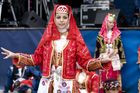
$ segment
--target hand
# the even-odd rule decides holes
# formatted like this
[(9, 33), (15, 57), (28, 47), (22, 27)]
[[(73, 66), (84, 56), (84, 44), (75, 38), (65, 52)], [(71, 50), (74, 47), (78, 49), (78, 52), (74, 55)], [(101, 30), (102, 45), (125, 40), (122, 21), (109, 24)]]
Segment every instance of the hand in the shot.
[(107, 63), (111, 61), (111, 59), (103, 59), (102, 58), (101, 63)]
[(89, 71), (92, 71), (102, 68), (101, 62), (99, 58), (98, 58), (96, 59), (95, 59), (89, 63), (88, 68)]
[(99, 58), (97, 58), (93, 61), (98, 63), (101, 62), (101, 59)]
[(97, 59), (100, 60), (101, 63), (107, 63), (111, 61), (111, 59), (109, 57), (107, 53), (101, 53), (99, 58)]
[(109, 58), (111, 58), (118, 53), (118, 49), (113, 49), (115, 50), (111, 51), (112, 52), (108, 54)]
[(111, 61), (111, 59), (107, 57), (108, 58), (99, 58), (101, 63), (107, 63)]
[(1, 46), (2, 51), (1, 54), (5, 55), (4, 59), (13, 58), (19, 57), (18, 56), (18, 54), (10, 51), (2, 47)]

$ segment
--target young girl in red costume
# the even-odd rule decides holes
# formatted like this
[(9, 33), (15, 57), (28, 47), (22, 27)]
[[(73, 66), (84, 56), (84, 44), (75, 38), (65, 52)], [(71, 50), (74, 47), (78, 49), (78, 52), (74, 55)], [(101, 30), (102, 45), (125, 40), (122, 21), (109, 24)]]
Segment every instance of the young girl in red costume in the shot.
[(99, 69), (100, 79), (101, 79), (100, 84), (100, 93), (120, 93), (122, 90), (121, 79), (121, 75), (120, 70), (124, 63), (126, 63), (124, 51), (120, 35), (121, 33), (119, 29), (117, 28), (117, 24), (115, 18), (115, 16), (116, 15), (108, 13), (110, 14), (107, 14), (104, 20), (100, 31), (97, 37), (96, 43), (95, 58), (99, 58), (98, 57), (101, 59), (103, 58), (107, 58), (111, 60), (105, 63), (101, 63), (102, 65), (102, 69)]

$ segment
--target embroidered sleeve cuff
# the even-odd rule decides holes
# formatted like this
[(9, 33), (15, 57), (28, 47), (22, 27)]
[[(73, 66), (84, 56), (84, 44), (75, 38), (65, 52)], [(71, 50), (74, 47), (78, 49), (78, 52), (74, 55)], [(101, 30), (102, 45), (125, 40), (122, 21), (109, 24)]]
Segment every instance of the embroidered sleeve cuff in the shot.
[(99, 69), (103, 68), (102, 67), (102, 65), (100, 61), (93, 60), (95, 61), (91, 61), (88, 66), (88, 71), (93, 71)]
[(21, 54), (17, 53), (18, 57), (12, 59), (12, 61), (14, 65), (18, 65), (20, 60), (20, 55)]
[(24, 66), (22, 65), (26, 66), (24, 65), (30, 65), (30, 66), (34, 65), (34, 63), (31, 55), (20, 53), (18, 53), (18, 57), (13, 59), (13, 64), (18, 65)]
[(90, 62), (94, 62), (96, 60), (94, 59), (90, 59), (87, 64), (86, 70), (87, 69), (88, 71), (89, 67)]

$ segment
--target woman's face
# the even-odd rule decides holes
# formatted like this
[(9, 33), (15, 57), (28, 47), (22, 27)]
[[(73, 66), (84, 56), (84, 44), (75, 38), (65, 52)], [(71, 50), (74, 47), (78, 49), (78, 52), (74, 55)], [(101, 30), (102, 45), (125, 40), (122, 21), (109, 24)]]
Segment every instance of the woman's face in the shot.
[(58, 29), (66, 29), (68, 27), (69, 21), (69, 17), (67, 13), (56, 13), (55, 18), (55, 23)]
[(114, 25), (114, 21), (112, 21), (108, 20), (107, 23), (108, 30), (111, 30), (112, 29)]

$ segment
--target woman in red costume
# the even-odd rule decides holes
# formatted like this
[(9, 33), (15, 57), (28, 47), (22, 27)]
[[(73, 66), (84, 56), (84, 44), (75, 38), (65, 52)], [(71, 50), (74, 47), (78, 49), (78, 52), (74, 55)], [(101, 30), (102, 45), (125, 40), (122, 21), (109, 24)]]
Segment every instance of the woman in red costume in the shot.
[(96, 43), (95, 58), (97, 58), (99, 57), (100, 59), (105, 58), (111, 59), (111, 61), (109, 61), (106, 63), (101, 63), (102, 65), (102, 69), (99, 69), (100, 79), (100, 93), (121, 93), (122, 89), (120, 88), (122, 87), (121, 82), (121, 77), (120, 73), (121, 67), (122, 67), (124, 63), (126, 63), (123, 47), (120, 36), (121, 33), (117, 27), (117, 24), (115, 18), (115, 16), (116, 15), (108, 13), (110, 14), (107, 14), (104, 20), (100, 31), (97, 37)]
[[(87, 72), (88, 68), (92, 68), (92, 63), (96, 62), (100, 62), (100, 60), (96, 59), (92, 59), (87, 47), (76, 24), (76, 23), (72, 14), (72, 10), (70, 6), (66, 5), (56, 5), (54, 8), (54, 12), (53, 12), (47, 27), (37, 48), (34, 53), (34, 54), (30, 55), (30, 54), (19, 53), (15, 53), (8, 50), (4, 48), (1, 48), (3, 52), (2, 52), (6, 57), (4, 58), (13, 58), (13, 63), (17, 65), (40, 65), (42, 69), (42, 78), (39, 86), (38, 93), (79, 93), (79, 88), (77, 88), (78, 86), (77, 81), (82, 81), (80, 84), (84, 84), (84, 88), (85, 86), (86, 88), (87, 93), (98, 93), (99, 83), (99, 76), (94, 72)], [(86, 75), (84, 76), (84, 74), (79, 74), (85, 78), (81, 80), (79, 80), (78, 78), (76, 82), (76, 77), (77, 73), (78, 73), (82, 71), (77, 71), (77, 62), (85, 71)]]

